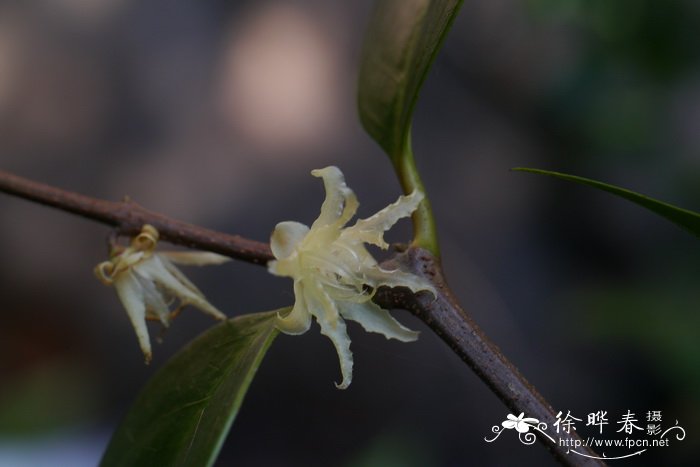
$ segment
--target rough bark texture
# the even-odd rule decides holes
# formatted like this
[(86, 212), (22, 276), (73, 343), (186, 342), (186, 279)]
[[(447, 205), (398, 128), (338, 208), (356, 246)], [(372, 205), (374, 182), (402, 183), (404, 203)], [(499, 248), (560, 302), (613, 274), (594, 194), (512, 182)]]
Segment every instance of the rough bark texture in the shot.
[[(477, 375), (516, 416), (521, 413), (547, 423), (547, 428), (542, 430), (556, 440), (569, 440), (567, 444), (572, 445), (571, 440), (581, 440), (574, 431), (566, 433), (561, 430), (557, 433), (553, 424), (557, 413), (535, 388), (501, 352), (472, 319), (460, 306), (444, 279), (439, 262), (428, 251), (410, 248), (382, 265), (388, 269), (399, 267), (424, 277), (437, 288), (437, 298), (426, 292), (414, 294), (406, 289), (380, 289), (375, 296), (375, 301), (385, 308), (399, 308), (408, 310), (428, 325)], [(544, 446), (564, 465), (577, 466), (601, 466), (603, 462), (586, 456), (598, 457), (595, 452), (585, 447), (575, 448), (576, 453), (569, 451), (570, 447), (558, 445), (539, 433), (533, 430)]]

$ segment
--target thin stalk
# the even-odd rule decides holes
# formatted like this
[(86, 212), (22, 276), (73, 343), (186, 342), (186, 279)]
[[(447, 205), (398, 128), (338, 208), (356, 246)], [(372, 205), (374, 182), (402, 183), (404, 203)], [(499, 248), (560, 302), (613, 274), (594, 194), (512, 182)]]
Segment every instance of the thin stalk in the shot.
[(424, 194), (424, 198), (412, 216), (414, 236), (412, 246), (430, 251), (435, 258), (439, 258), (440, 254), (437, 232), (431, 205), (429, 200), (414, 159), (412, 148), (411, 136), (409, 131), (405, 143), (402, 148), (403, 153), (398, 157), (391, 157), (393, 165), (405, 194), (409, 194), (415, 190)]

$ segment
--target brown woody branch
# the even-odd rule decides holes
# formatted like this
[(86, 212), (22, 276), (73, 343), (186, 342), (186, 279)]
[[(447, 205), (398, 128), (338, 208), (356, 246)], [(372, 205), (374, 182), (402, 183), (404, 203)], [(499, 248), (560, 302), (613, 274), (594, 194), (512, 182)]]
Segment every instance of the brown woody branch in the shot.
[[(543, 431), (555, 440), (564, 439), (564, 446), (554, 443), (536, 430), (530, 430), (561, 464), (569, 466), (598, 466), (605, 465), (593, 450), (583, 447), (572, 448), (576, 445), (584, 446), (575, 431), (569, 433), (556, 431), (553, 425), (557, 413), (537, 390), (518, 370), (461, 307), (444, 279), (439, 262), (426, 250), (411, 248), (384, 263), (387, 268), (394, 269), (398, 267), (423, 277), (432, 283), (438, 292), (436, 296), (423, 292), (415, 294), (404, 288), (380, 288), (375, 296), (375, 302), (386, 308), (401, 308), (409, 311), (430, 327), (477, 375), (516, 416), (522, 413), (547, 424)], [(483, 434), (491, 439), (494, 434), (489, 431)]]
[(97, 199), (36, 182), (7, 172), (0, 171), (0, 191), (12, 195), (75, 214), (114, 227), (120, 235), (137, 235), (144, 224), (151, 224), (158, 230), (161, 238), (174, 244), (215, 252), (236, 259), (256, 264), (264, 265), (273, 258), (269, 245), (265, 243), (252, 240), (236, 235), (227, 234), (211, 230), (167, 217), (161, 214), (150, 211), (128, 199), (118, 202)]
[[(399, 267), (424, 277), (434, 284), (438, 292), (437, 297), (424, 293), (416, 295), (405, 289), (380, 289), (375, 296), (375, 302), (386, 308), (402, 308), (411, 312), (427, 324), (474, 371), (514, 414), (524, 413), (529, 417), (548, 422), (545, 432), (554, 439), (581, 440), (576, 433), (555, 433), (551, 421), (555, 420), (555, 412), (548, 403), (489, 339), (458, 303), (444, 280), (439, 262), (426, 251), (412, 248), (386, 262), (388, 267)], [(150, 211), (127, 199), (120, 202), (100, 200), (33, 181), (0, 170), (0, 191), (112, 226), (119, 234), (132, 235), (139, 233), (143, 224), (151, 224), (158, 230), (162, 239), (179, 245), (211, 251), (254, 264), (264, 265), (273, 258), (268, 244), (199, 227)], [(600, 461), (587, 456), (597, 457), (593, 450), (583, 447), (570, 451), (568, 447), (553, 443), (544, 436), (534, 431), (540, 440), (562, 464), (572, 466), (605, 465)]]

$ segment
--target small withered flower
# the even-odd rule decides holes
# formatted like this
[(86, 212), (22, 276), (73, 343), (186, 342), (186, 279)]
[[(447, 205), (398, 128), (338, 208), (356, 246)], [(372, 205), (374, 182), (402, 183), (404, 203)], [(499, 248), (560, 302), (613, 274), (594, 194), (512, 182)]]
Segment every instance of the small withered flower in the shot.
[[(160, 234), (153, 226), (146, 224), (138, 235), (134, 237), (128, 247), (114, 246), (110, 254), (110, 259), (97, 265), (94, 271), (99, 280), (106, 285), (114, 286), (134, 328), (146, 362), (150, 362), (152, 354), (146, 320), (155, 320), (168, 327), (172, 319), (187, 305), (193, 305), (212, 317), (221, 320), (226, 319), (225, 315), (209, 303), (201, 292), (174, 264), (202, 266), (207, 265), (217, 265), (226, 262), (229, 258), (211, 252), (155, 251)], [(178, 306), (171, 309), (174, 304)]]

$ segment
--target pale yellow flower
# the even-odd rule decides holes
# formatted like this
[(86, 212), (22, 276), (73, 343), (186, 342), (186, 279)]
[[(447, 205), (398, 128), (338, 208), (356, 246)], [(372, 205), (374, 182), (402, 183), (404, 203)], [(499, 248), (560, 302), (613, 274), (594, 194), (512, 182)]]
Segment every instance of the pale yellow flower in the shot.
[(323, 178), (326, 194), (319, 217), (310, 228), (297, 222), (288, 221), (277, 224), (271, 238), (271, 248), (276, 259), (268, 264), (269, 271), (276, 275), (294, 278), (295, 305), (287, 316), (277, 316), (277, 327), (286, 334), (302, 334), (310, 328), (312, 316), (316, 318), (322, 333), (331, 339), (339, 356), (343, 382), (335, 385), (343, 390), (351, 383), (353, 362), (349, 339), (343, 318), (358, 322), (366, 331), (378, 333), (405, 342), (417, 340), (418, 333), (403, 326), (386, 311), (372, 302), (373, 293), (380, 287), (406, 287), (414, 292), (427, 291), (435, 294), (435, 288), (425, 280), (413, 274), (397, 270), (389, 271), (381, 268), (363, 244), (368, 243), (386, 249), (388, 245), (383, 238), (384, 232), (389, 229), (400, 219), (411, 215), (423, 198), (422, 193), (415, 191), (407, 196), (402, 196), (394, 203), (368, 218), (358, 220), (351, 227), (344, 227), (355, 214), (359, 205), (356, 196), (345, 184), (343, 174), (337, 167), (333, 166), (311, 172), (314, 176)]
[[(185, 305), (192, 305), (217, 319), (224, 320), (226, 316), (209, 303), (199, 289), (183, 275), (174, 263), (186, 265), (200, 265), (220, 264), (230, 259), (211, 252), (154, 252), (159, 236), (158, 231), (150, 225), (144, 225), (140, 234), (133, 238), (129, 247), (117, 247), (113, 249), (110, 260), (100, 263), (95, 269), (95, 273), (100, 281), (107, 285), (114, 286), (134, 328), (146, 362), (150, 362), (152, 355), (146, 320), (158, 320), (163, 326), (168, 327), (171, 321)], [(177, 300), (177, 307), (171, 311), (171, 305)]]

